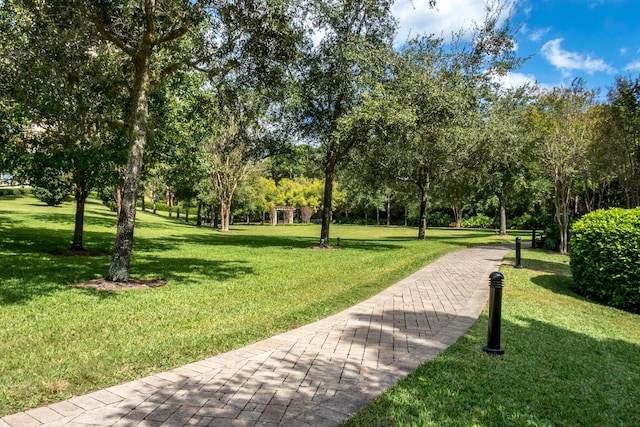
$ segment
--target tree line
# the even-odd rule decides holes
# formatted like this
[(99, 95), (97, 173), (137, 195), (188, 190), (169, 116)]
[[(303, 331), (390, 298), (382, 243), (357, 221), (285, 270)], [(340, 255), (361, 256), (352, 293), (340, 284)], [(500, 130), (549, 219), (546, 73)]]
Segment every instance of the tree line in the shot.
[[(640, 205), (640, 79), (618, 76), (604, 103), (579, 80), (567, 88), (542, 89), (536, 86), (505, 90), (497, 78), (522, 63), (515, 53), (514, 32), (503, 3), (491, 2), (484, 21), (453, 36), (452, 42), (433, 35), (420, 35), (394, 47), (395, 24), (388, 0), (215, 1), (147, 0), (5, 0), (0, 3), (0, 113), (2, 117), (0, 169), (54, 194), (69, 188), (76, 202), (76, 223), (72, 249), (82, 250), (84, 203), (93, 189), (114, 197), (120, 214), (108, 280), (127, 281), (137, 205), (140, 194), (172, 204), (173, 197), (203, 209), (214, 206), (223, 230), (228, 229), (234, 205), (241, 198), (247, 212), (265, 210), (266, 205), (297, 203), (317, 212), (321, 223), (320, 246), (330, 246), (330, 226), (335, 217), (383, 206), (390, 216), (392, 202), (415, 214), (419, 238), (424, 240), (429, 212), (452, 212), (453, 224), (460, 224), (464, 214), (497, 211), (500, 233), (506, 233), (508, 212), (530, 215), (552, 214), (560, 235), (560, 250), (566, 253), (570, 216), (601, 207)], [(274, 196), (274, 187), (293, 186), (294, 181), (301, 185), (294, 197)], [(340, 197), (336, 198), (335, 182), (341, 185)]]

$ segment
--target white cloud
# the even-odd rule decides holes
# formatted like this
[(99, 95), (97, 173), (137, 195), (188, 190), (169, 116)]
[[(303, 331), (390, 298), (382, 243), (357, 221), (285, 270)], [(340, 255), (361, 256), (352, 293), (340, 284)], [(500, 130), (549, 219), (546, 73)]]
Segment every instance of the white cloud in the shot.
[(493, 80), (500, 84), (503, 88), (508, 89), (514, 89), (528, 85), (536, 85), (536, 79), (534, 75), (512, 72), (502, 76), (495, 76)]
[(620, 54), (622, 55), (626, 55), (627, 51), (628, 53), (628, 48), (624, 47), (620, 49)]
[(624, 67), (625, 71), (632, 71), (632, 72), (636, 71), (640, 71), (640, 60), (637, 60), (630, 63), (626, 66)]
[(567, 51), (562, 49), (561, 44), (563, 40), (561, 37), (547, 42), (543, 46), (541, 50), (542, 55), (554, 66), (565, 72), (572, 70), (580, 70), (592, 74), (595, 72), (604, 72), (612, 74), (616, 72), (613, 68), (601, 59), (592, 58), (590, 55), (584, 56), (580, 53)]
[(452, 34), (457, 33), (462, 29), (470, 29), (474, 23), (482, 24), (486, 14), (486, 5), (491, 0), (442, 0), (437, 2), (436, 8), (430, 9), (427, 0), (397, 0), (392, 7), (392, 12), (398, 21), (398, 32), (396, 39), (396, 44), (403, 44), (407, 39), (420, 35), (431, 35), (442, 36), (448, 39)]
[(548, 28), (544, 28), (536, 29), (531, 31), (528, 36), (529, 40), (536, 42), (537, 42), (541, 41), (544, 36), (550, 32), (551, 28), (547, 27)]

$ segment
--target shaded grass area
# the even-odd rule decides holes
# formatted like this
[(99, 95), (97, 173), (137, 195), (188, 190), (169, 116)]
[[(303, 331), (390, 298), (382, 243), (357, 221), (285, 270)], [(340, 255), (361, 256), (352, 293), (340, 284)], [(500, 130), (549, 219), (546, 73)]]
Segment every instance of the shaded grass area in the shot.
[[(106, 276), (111, 256), (81, 258), (50, 255), (52, 251), (68, 248), (72, 240), (74, 206), (71, 202), (55, 208), (46, 207), (30, 197), (0, 199), (0, 416), (16, 412), (150, 374), (233, 349), (333, 314), (376, 293), (447, 252), (470, 245), (504, 241), (490, 230), (429, 230), (427, 242), (416, 241), (417, 229), (397, 227), (332, 226), (332, 236), (341, 238), (340, 250), (312, 250), (320, 235), (319, 226), (235, 226), (229, 234), (138, 211), (131, 275), (137, 278), (165, 278), (169, 283), (161, 288), (120, 292), (100, 292), (72, 287), (68, 284)], [(115, 237), (115, 216), (96, 200), (88, 200), (85, 223), (85, 248), (109, 253)]]
[(482, 346), (486, 344), (488, 320), (486, 311), (472, 328), (452, 346), (434, 360), (423, 365), (408, 377), (397, 384), (346, 423), (350, 426), (640, 426), (640, 316), (591, 303), (571, 292), (572, 283), (567, 257), (540, 251), (524, 250), (523, 255), (523, 270), (518, 270), (506, 265), (501, 270), (505, 276), (501, 342), (506, 351), (504, 357), (482, 353)]

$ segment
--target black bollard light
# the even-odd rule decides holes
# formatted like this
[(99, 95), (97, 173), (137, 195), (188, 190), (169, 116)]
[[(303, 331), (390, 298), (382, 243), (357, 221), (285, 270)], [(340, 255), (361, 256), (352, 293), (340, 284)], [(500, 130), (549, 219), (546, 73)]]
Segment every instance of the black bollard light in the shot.
[(490, 274), (490, 291), (489, 312), (488, 341), (487, 345), (483, 347), (483, 351), (493, 354), (502, 355), (506, 352), (500, 345), (501, 313), (501, 305), (504, 276), (499, 272), (494, 272)]
[(532, 249), (536, 249), (536, 230), (534, 227), (532, 230), (532, 243), (531, 247)]
[(521, 237), (516, 237), (516, 265), (513, 267), (520, 269), (522, 268), (521, 261)]

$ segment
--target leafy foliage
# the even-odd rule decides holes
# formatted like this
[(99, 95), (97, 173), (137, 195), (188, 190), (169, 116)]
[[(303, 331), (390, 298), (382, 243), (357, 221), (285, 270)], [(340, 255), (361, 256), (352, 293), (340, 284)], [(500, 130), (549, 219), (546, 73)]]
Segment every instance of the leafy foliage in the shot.
[(573, 225), (570, 251), (572, 272), (578, 292), (587, 297), (605, 304), (640, 314), (640, 208), (628, 210), (617, 208), (605, 210), (598, 210), (585, 215)]
[(478, 214), (478, 215), (462, 220), (461, 226), (465, 228), (490, 228), (494, 226), (494, 220), (491, 218), (483, 214)]

